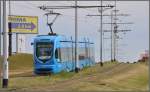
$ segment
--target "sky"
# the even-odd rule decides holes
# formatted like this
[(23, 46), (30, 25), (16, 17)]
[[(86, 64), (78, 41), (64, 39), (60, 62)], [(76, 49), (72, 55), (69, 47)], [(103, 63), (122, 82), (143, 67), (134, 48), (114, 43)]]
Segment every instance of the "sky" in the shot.
[[(121, 25), (120, 24), (119, 29), (130, 29), (131, 31), (124, 33), (118, 33), (119, 37), (122, 38), (117, 41), (117, 59), (120, 61), (125, 62), (129, 61), (130, 62), (138, 61), (140, 54), (149, 49), (149, 6), (148, 1), (139, 1), (141, 2), (135, 1), (118, 1), (117, 4), (117, 9), (119, 10), (118, 14), (128, 14), (131, 16), (125, 17), (118, 17), (119, 19), (118, 23), (119, 22), (131, 22), (134, 24), (130, 25)], [(37, 8), (38, 6), (47, 5), (74, 5), (74, 2), (70, 1), (18, 1), (11, 1), (11, 15), (35, 16), (38, 16), (39, 24), (38, 28), (39, 33), (37, 34), (23, 34), (26, 38), (26, 48), (26, 53), (33, 53), (33, 49), (31, 45), (30, 45), (36, 35), (40, 34), (46, 34), (50, 31), (47, 25), (46, 24), (46, 16), (43, 16), (46, 12)], [(100, 35), (99, 31), (100, 27), (100, 17), (89, 17), (85, 15), (92, 14), (99, 14), (98, 9), (96, 8), (92, 8), (90, 9), (78, 9), (78, 31), (79, 39), (88, 38), (93, 42), (95, 43), (94, 48), (95, 46), (95, 60), (99, 62), (100, 48), (99, 50), (100, 42)], [(53, 10), (62, 14), (56, 21), (53, 26), (53, 31), (61, 35), (64, 35), (68, 37), (73, 36), (74, 38), (74, 9), (69, 9), (67, 10)], [(106, 39), (111, 37), (109, 32), (103, 34), (104, 39), (103, 40), (103, 60), (105, 61), (110, 60), (110, 39)], [(80, 5), (100, 5), (100, 3), (95, 1), (90, 2), (84, 1), (80, 2), (77, 3)], [(104, 17), (102, 22), (106, 23), (110, 22), (110, 17)], [(103, 30), (108, 30), (110, 29), (110, 25), (103, 24)], [(102, 3), (105, 5), (111, 4), (112, 5), (115, 3), (111, 1), (107, 2), (109, 1)], [(107, 10), (102, 13), (106, 14), (110, 14), (111, 10)], [(13, 34), (13, 43), (15, 43), (16, 36), (17, 35)], [(16, 48), (15, 44), (13, 44), (13, 52), (15, 52)]]

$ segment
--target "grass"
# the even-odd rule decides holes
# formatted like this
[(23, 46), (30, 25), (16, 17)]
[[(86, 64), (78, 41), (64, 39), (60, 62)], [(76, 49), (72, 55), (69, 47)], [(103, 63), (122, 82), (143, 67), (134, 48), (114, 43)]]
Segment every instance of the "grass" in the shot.
[[(14, 54), (8, 58), (9, 64), (9, 71), (10, 75), (12, 72), (13, 74), (21, 72), (25, 72), (29, 70), (31, 71), (31, 70), (33, 66), (32, 62), (33, 63), (32, 55), (30, 54), (26, 54), (20, 53), (18, 54)], [(2, 56), (0, 56), (0, 67), (1, 65), (0, 70), (1, 73), (2, 69), (1, 71), (2, 68), (2, 59), (3, 61)], [(1, 84), (1, 79), (0, 82)]]
[[(26, 54), (20, 53), (18, 54), (14, 54), (8, 58), (9, 64), (9, 70), (14, 70), (19, 71), (17, 70), (21, 71), (19, 70), (23, 71), (21, 70), (31, 69), (33, 66), (33, 61), (32, 54)], [(0, 57), (0, 62), (2, 62), (2, 57)]]
[[(98, 64), (92, 67), (87, 67), (83, 69), (78, 73), (70, 72), (66, 72), (62, 71), (61, 73), (53, 75), (41, 76), (34, 76), (32, 73), (33, 62), (31, 54), (17, 54), (15, 55), (14, 55), (9, 58), (10, 64), (10, 69), (11, 69), (10, 73), (17, 72), (19, 72), (19, 76), (15, 74), (13, 77), (10, 77), (9, 84), (9, 88), (7, 89), (1, 89), (0, 87), (0, 91), (14, 91), (19, 92), (23, 91), (24, 92), (37, 91), (41, 92), (48, 91), (125, 91), (123, 90), (130, 91), (147, 91), (148, 89), (148, 68), (147, 64), (143, 63), (138, 63), (132, 64), (113, 62), (105, 62), (103, 67), (102, 67)], [(26, 73), (20, 73), (20, 71), (24, 71)], [(28, 73), (27, 70), (32, 71)]]
[(140, 75), (138, 75), (132, 78), (127, 79), (126, 82), (132, 87), (138, 88), (141, 87), (147, 88), (145, 87), (149, 84), (147, 83), (148, 81), (148, 75), (142, 74)]
[(33, 67), (33, 58), (31, 54), (17, 54), (10, 56), (8, 60), (9, 60), (9, 62), (10, 68), (9, 66), (10, 70), (24, 70), (29, 69)]
[(63, 71), (59, 73), (51, 76), (51, 78), (56, 78), (63, 79), (67, 79), (71, 78), (76, 74), (73, 72), (68, 72), (70, 73)]

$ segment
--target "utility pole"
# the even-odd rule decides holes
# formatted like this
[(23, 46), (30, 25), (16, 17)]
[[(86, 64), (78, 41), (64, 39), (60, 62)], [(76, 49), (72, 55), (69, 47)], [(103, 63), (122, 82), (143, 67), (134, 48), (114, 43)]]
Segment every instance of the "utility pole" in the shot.
[[(102, 57), (103, 56), (102, 53), (103, 52), (102, 49), (102, 40), (103, 36), (102, 38), (103, 30), (102, 24), (103, 20), (102, 21), (103, 17), (102, 14), (103, 16), (103, 7), (101, 7), (100, 13), (101, 14), (100, 19), (101, 23), (100, 21), (100, 29), (101, 27), (100, 32), (100, 66), (103, 66)], [(101, 6), (103, 5), (103, 1), (101, 0)]]
[(117, 13), (117, 0), (115, 0), (115, 20), (114, 24), (115, 22), (114, 26), (114, 30), (111, 31), (113, 31), (112, 34), (113, 37), (112, 37), (114, 49), (114, 54), (113, 58), (114, 60), (112, 61), (116, 61), (116, 37), (117, 27), (117, 23), (116, 25), (117, 19), (116, 21), (117, 17), (116, 15)]
[(8, 86), (8, 18), (6, 10), (7, 9), (6, 6), (6, 0), (3, 0), (3, 57), (4, 55), (3, 60), (3, 75), (2, 86), (3, 88), (7, 88)]
[(112, 35), (113, 37), (112, 41), (113, 39), (113, 50), (114, 52), (113, 57), (113, 61), (116, 61), (116, 37), (117, 29), (118, 27), (116, 23), (115, 22), (113, 33)]
[(78, 64), (78, 47), (77, 49), (78, 45), (78, 15), (77, 4), (77, 0), (75, 0), (75, 66), (76, 64), (75, 68), (75, 72), (78, 73), (79, 69)]
[(111, 62), (113, 62), (113, 54), (112, 56), (113, 51), (112, 48), (113, 50), (112, 45), (112, 39), (113, 27), (113, 23), (112, 25), (113, 21), (113, 12), (111, 12)]

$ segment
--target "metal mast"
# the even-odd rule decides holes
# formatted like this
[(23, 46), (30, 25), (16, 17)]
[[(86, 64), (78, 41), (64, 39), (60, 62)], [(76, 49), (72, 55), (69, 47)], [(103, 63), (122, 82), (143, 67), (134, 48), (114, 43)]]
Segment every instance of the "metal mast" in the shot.
[(113, 50), (112, 43), (112, 39), (113, 27), (113, 12), (111, 12), (111, 62), (113, 62), (113, 54), (112, 56)]
[(117, 1), (118, 0), (115, 0), (115, 14), (114, 27), (113, 25), (114, 29), (112, 34), (113, 38), (112, 41), (113, 39), (113, 50), (114, 52), (113, 61), (116, 61), (116, 37), (117, 27), (117, 23), (116, 25), (117, 19), (116, 21), (117, 17), (116, 15), (117, 13), (117, 3), (116, 5)]
[(78, 65), (78, 47), (77, 49), (78, 45), (78, 15), (77, 4), (77, 0), (75, 0), (75, 71), (77, 74), (79, 70)]
[(7, 7), (6, 9), (6, 0), (3, 0), (3, 34), (4, 32), (3, 37), (3, 57), (4, 55), (3, 60), (3, 75), (2, 86), (3, 88), (7, 88), (8, 86), (8, 60), (7, 62), (8, 58), (8, 17), (6, 11)]
[[(100, 65), (103, 66), (102, 57), (102, 53), (103, 55), (102, 50), (102, 40), (103, 36), (102, 38), (103, 30), (102, 23), (103, 19), (102, 21), (103, 17), (102, 14), (103, 16), (103, 7), (102, 7), (101, 8), (100, 13), (101, 17), (100, 15), (100, 22), (101, 20), (100, 25)], [(103, 1), (102, 0), (100, 1), (101, 5), (102, 6), (103, 5)]]

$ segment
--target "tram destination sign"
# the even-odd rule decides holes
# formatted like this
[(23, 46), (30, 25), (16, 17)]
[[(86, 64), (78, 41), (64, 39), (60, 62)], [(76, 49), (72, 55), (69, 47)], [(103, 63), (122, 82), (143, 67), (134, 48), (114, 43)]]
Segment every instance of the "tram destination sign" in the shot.
[(8, 17), (8, 22), (11, 23), (11, 32), (14, 33), (22, 33), (33, 34), (37, 34), (38, 32), (38, 17), (36, 16), (20, 16), (12, 15)]

